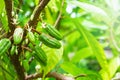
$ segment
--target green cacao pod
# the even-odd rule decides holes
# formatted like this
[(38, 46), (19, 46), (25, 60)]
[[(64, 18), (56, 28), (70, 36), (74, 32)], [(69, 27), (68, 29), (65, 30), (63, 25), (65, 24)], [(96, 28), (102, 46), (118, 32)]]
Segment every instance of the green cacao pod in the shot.
[(33, 43), (35, 43), (35, 39), (34, 35), (30, 30), (28, 33), (28, 39)]
[(22, 41), (23, 35), (23, 29), (19, 27), (17, 28), (16, 28), (13, 35), (14, 43), (14, 44), (18, 44)]
[(54, 48), (59, 49), (61, 47), (61, 43), (57, 40), (53, 38), (50, 38), (45, 35), (41, 34), (39, 37), (40, 40), (47, 46), (51, 48)]
[(47, 33), (51, 36), (58, 40), (61, 40), (62, 38), (62, 37), (58, 30), (51, 25), (50, 24), (46, 24), (46, 26), (44, 28)]
[(11, 56), (12, 55), (16, 52), (17, 48), (17, 46), (13, 45), (12, 46), (10, 52)]
[(5, 39), (0, 40), (0, 55), (3, 55), (1, 54), (6, 53), (11, 46), (11, 41), (9, 39), (5, 38)]
[(34, 49), (33, 54), (34, 57), (41, 65), (46, 66), (47, 64), (47, 58), (46, 54), (42, 48), (40, 46), (36, 45)]

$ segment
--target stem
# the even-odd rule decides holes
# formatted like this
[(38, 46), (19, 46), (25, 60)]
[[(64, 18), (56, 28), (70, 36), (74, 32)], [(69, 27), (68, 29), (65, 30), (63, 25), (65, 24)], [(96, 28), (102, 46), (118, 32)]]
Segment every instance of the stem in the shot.
[(22, 48), (27, 50), (31, 52), (33, 51), (29, 48), (24, 46), (21, 46)]
[[(14, 23), (12, 14), (13, 8), (12, 9), (13, 5), (13, 1), (11, 0), (4, 0), (5, 4), (5, 7), (7, 15), (8, 21), (8, 25), (11, 31), (12, 32), (13, 32), (16, 26), (16, 25), (12, 23)], [(10, 35), (10, 34), (9, 33), (9, 35)]]
[(61, 3), (60, 11), (57, 18), (55, 23), (54, 26), (55, 28), (59, 22), (61, 18), (62, 13), (62, 9), (64, 5), (64, 0), (62, 0), (62, 5)]
[(86, 77), (88, 75), (84, 74), (81, 74), (79, 75), (73, 78), (75, 78), (76, 79), (80, 77)]
[(36, 30), (36, 29), (32, 28), (32, 30), (40, 35), (42, 33)]
[(37, 5), (39, 6), (36, 6), (34, 10), (32, 16), (31, 14), (31, 18), (28, 22), (28, 24), (31, 28), (31, 26), (35, 28), (36, 28), (36, 24), (37, 26), (39, 16), (42, 11), (48, 3), (50, 0), (44, 0), (40, 1), (41, 2)]
[(0, 33), (0, 39), (4, 37), (4, 35), (5, 37), (7, 33), (5, 32), (1, 35)]
[[(52, 77), (56, 79), (57, 80), (76, 80), (72, 77), (66, 76), (58, 73), (56, 72), (51, 72), (47, 74), (46, 77)], [(25, 80), (30, 80), (40, 78), (42, 78), (43, 74), (41, 73), (36, 73), (34, 74), (33, 74), (26, 76)]]
[(17, 0), (19, 1), (19, 5), (17, 7), (16, 13), (18, 14), (23, 3), (23, 0)]

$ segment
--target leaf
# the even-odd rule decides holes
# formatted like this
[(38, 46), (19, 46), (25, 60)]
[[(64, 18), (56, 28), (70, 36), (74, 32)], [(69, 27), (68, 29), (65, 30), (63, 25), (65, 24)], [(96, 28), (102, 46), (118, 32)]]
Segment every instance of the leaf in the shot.
[(2, 24), (2, 29), (5, 29), (3, 30), (8, 31), (8, 27), (7, 18), (5, 11), (3, 10), (5, 10), (4, 6), (5, 8), (4, 0), (0, 0), (0, 21)]
[[(72, 32), (72, 34), (70, 32), (68, 36), (66, 36), (65, 40), (66, 40), (67, 44), (64, 46), (64, 56), (63, 56), (64, 60), (79, 61), (83, 57), (80, 55), (81, 53), (79, 50), (81, 50), (83, 48), (87, 47), (88, 45), (86, 43), (84, 39), (84, 38), (80, 37), (80, 35), (79, 32), (76, 30), (74, 32)], [(77, 56), (74, 58), (74, 56)], [(72, 58), (74, 58), (73, 60)], [(76, 35), (78, 35), (76, 36)], [(86, 54), (85, 54), (86, 55)], [(80, 57), (81, 57), (81, 58)], [(72, 60), (71, 59), (72, 59)]]
[[(74, 19), (75, 25), (80, 33), (85, 39), (88, 44), (91, 48), (99, 63), (102, 69), (105, 69), (108, 74), (107, 76), (109, 76), (108, 64), (106, 58), (105, 54), (103, 49), (98, 42), (91, 33), (88, 32), (82, 25), (77, 22), (76, 23)], [(76, 21), (78, 21), (77, 19)], [(105, 80), (104, 78), (103, 80)]]
[(39, 1), (40, 0), (35, 0), (35, 5), (38, 5)]
[[(110, 77), (111, 79), (113, 77), (117, 70), (120, 66), (120, 61), (119, 63), (120, 59), (119, 57), (114, 57), (116, 58), (111, 59), (109, 63), (109, 67)], [(107, 74), (106, 69), (102, 69), (100, 72), (100, 73), (104, 79), (105, 80), (109, 80), (108, 75), (107, 77), (108, 73)]]
[(93, 29), (106, 30), (108, 29), (108, 26), (102, 24), (102, 25), (90, 20), (88, 21), (89, 20), (84, 20), (82, 23), (82, 25), (87, 27), (88, 28)]
[(46, 7), (45, 10), (45, 17), (47, 18), (46, 21), (47, 22), (53, 24), (54, 22), (54, 20), (53, 15), (52, 15), (49, 7)]
[(76, 52), (74, 56), (72, 57), (71, 61), (74, 62), (78, 62), (82, 59), (86, 58), (92, 55), (93, 55), (93, 53), (90, 47), (87, 47), (83, 48)]
[(7, 32), (9, 30), (8, 23), (7, 16), (5, 12), (4, 12), (0, 14), (0, 20), (2, 24), (2, 29), (3, 29)]
[(63, 62), (65, 63), (61, 64), (61, 68), (67, 72), (75, 76), (79, 74), (82, 74), (86, 72), (84, 70), (79, 68), (75, 65), (73, 63), (67, 62)]
[(103, 80), (110, 80), (110, 75), (108, 75), (108, 71), (105, 70), (107, 69), (101, 69), (100, 72), (99, 72)]
[[(90, 13), (98, 19), (100, 19), (105, 21), (108, 20), (106, 21), (110, 20), (110, 19), (107, 13), (102, 9), (101, 8), (94, 5), (82, 2), (78, 1), (69, 1), (70, 3), (75, 5), (81, 8), (87, 12)], [(99, 16), (98, 17), (98, 15), (99, 15)]]
[[(96, 80), (101, 80), (101, 78), (99, 74), (99, 73), (93, 71), (83, 68), (78, 67), (74, 64), (70, 62), (63, 62), (65, 63), (61, 64), (61, 68), (68, 73), (74, 75), (72, 76), (77, 76), (83, 74), (87, 75), (85, 76), (84, 77), (85, 80), (90, 80), (88, 79), (92, 80), (95, 79)], [(84, 80), (82, 79), (76, 79), (79, 80)], [(92, 79), (92, 78), (93, 78), (94, 79)]]
[(47, 55), (48, 60), (47, 58), (48, 63), (47, 61), (47, 66), (44, 67), (44, 75), (45, 75), (53, 69), (60, 60), (62, 58), (63, 52), (63, 46), (59, 49), (55, 49), (47, 47), (47, 46), (44, 45), (42, 46)]
[(110, 75), (111, 79), (113, 77), (117, 70), (120, 66), (120, 57), (116, 57), (112, 59), (111, 59), (109, 63), (109, 67)]
[(0, 14), (1, 14), (4, 8), (4, 0), (0, 0)]

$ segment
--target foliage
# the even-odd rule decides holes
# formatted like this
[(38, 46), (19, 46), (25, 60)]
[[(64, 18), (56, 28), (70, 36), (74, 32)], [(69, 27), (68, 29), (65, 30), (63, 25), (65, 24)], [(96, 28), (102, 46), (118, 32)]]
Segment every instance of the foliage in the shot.
[[(119, 39), (120, 31), (119, 33), (120, 25), (120, 1), (118, 0), (49, 0), (34, 0), (36, 1), (30, 0), (14, 0), (13, 3), (14, 4), (12, 13), (13, 19), (14, 24), (12, 22), (13, 32), (10, 25), (6, 8), (5, 0), (0, 0), (1, 5), (0, 6), (0, 40), (7, 38), (11, 41), (12, 45), (4, 54), (0, 55), (0, 79), (5, 80), (14, 80), (19, 79), (22, 75), (26, 78), (33, 74), (39, 74), (39, 78), (35, 77), (34, 79), (39, 80), (40, 77), (46, 80), (52, 80), (66, 78), (63, 80), (112, 80), (110, 79), (116, 80), (116, 76), (120, 71), (120, 62), (119, 64), (120, 59), (119, 55), (120, 49), (120, 43)], [(20, 27), (24, 30), (23, 37), (21, 43), (15, 44), (13, 39), (14, 35), (13, 34), (16, 27)], [(38, 50), (37, 54), (39, 54), (37, 58), (33, 55), (34, 49), (36, 45), (40, 47), (44, 52), (47, 58), (47, 65), (42, 65), (40, 59), (44, 61), (43, 56)], [(49, 1), (49, 3), (45, 5), (45, 7), (37, 18), (35, 23), (30, 23), (34, 18), (35, 14), (35, 10), (37, 10), (39, 6), (42, 1)], [(57, 40), (62, 46), (60, 48), (50, 47), (46, 45), (54, 46), (50, 44), (50, 39)], [(53, 37), (54, 36), (49, 35), (50, 33), (56, 36), (54, 31), (63, 36), (62, 40), (58, 40)], [(49, 39), (46, 39), (46, 42), (40, 41), (39, 36), (44, 33), (44, 38), (46, 35)], [(45, 24), (49, 24), (53, 27), (47, 32), (44, 28)], [(56, 72), (57, 75), (62, 75), (62, 77), (57, 77), (51, 72)], [(15, 47), (11, 55), (10, 53), (13, 45)], [(4, 49), (1, 43), (0, 49)], [(28, 32), (32, 32), (32, 36), (30, 33), (28, 36)], [(18, 74), (23, 71), (23, 74)], [(16, 70), (19, 68), (20, 72)], [(33, 43), (31, 40), (34, 38)], [(51, 43), (56, 45), (53, 42)]]

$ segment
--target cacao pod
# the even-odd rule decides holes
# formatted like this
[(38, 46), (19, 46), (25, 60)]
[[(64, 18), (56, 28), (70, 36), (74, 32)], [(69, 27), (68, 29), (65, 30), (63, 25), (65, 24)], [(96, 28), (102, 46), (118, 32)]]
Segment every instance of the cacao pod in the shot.
[(17, 48), (17, 46), (13, 45), (12, 46), (10, 52), (11, 56), (12, 55), (16, 52)]
[(46, 24), (46, 26), (44, 28), (47, 33), (51, 36), (58, 40), (61, 40), (62, 38), (62, 37), (59, 31), (51, 25), (50, 24)]
[(5, 39), (0, 40), (0, 55), (3, 55), (1, 54), (6, 53), (11, 46), (11, 41), (9, 39), (5, 38)]
[(53, 38), (50, 38), (45, 35), (41, 34), (39, 37), (40, 40), (47, 46), (51, 48), (54, 48), (59, 49), (61, 47), (61, 43), (57, 40)]
[(28, 33), (28, 39), (33, 43), (35, 43), (35, 39), (34, 35), (30, 30)]
[(19, 27), (17, 28), (16, 28), (13, 35), (14, 43), (14, 44), (18, 44), (22, 41), (23, 35), (23, 29)]
[(40, 46), (36, 45), (34, 49), (33, 54), (34, 58), (39, 62), (40, 62), (41, 65), (46, 66), (47, 64), (47, 58), (46, 54), (42, 48)]

